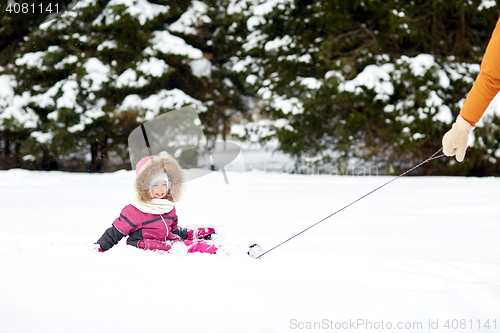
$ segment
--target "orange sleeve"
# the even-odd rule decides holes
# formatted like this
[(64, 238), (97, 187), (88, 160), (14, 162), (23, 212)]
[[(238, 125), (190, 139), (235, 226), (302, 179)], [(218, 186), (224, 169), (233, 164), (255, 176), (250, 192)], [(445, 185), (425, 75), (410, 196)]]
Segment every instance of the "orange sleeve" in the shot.
[(480, 72), (476, 79), (474, 84), (468, 95), (460, 112), (463, 118), (473, 125), (481, 118), (491, 101), (496, 95), (500, 89), (500, 18), (497, 23), (487, 47), (481, 63), (481, 67)]

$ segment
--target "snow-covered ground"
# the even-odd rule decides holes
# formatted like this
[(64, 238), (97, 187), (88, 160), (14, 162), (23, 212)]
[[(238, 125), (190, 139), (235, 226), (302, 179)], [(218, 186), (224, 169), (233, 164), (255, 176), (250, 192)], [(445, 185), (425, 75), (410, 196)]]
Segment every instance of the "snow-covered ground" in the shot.
[(500, 215), (499, 206), (500, 178), (403, 177), (257, 260), (246, 257), (246, 247), (256, 242), (267, 250), (387, 181), (392, 177), (319, 176), (293, 175), (258, 171), (246, 172), (226, 171), (230, 185), (226, 185), (221, 171), (187, 182), (185, 194), (177, 206), (180, 226), (215, 225), (223, 239), (225, 251), (217, 254), (160, 254), (136, 249), (121, 243), (106, 253), (93, 252), (92, 246), (128, 202), (133, 190), (134, 172), (123, 171), (107, 174), (79, 174), (10, 170), (0, 172), (0, 332), (269, 332), (320, 331), (393, 331), (500, 332)]

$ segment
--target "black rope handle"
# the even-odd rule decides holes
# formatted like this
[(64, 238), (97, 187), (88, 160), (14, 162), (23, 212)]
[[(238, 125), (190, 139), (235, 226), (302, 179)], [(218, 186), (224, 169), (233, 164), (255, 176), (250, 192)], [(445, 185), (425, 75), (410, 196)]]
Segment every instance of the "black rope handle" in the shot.
[(373, 193), (394, 181), (400, 178), (428, 162), (435, 159), (440, 158), (445, 156), (444, 154), (438, 155), (442, 150), (441, 148), (428, 158), (423, 161), (417, 165), (408, 170), (380, 186), (369, 192), (356, 200), (345, 206), (328, 216), (291, 237), (267, 251), (256, 257), (258, 259), (275, 249), (296, 237), (324, 221), (340, 212), (354, 204)]

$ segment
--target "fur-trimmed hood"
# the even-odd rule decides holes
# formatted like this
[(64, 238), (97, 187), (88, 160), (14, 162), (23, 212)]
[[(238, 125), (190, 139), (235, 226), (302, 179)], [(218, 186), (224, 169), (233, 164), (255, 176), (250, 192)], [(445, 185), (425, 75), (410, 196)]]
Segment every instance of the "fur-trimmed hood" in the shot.
[[(137, 174), (135, 186), (138, 195), (138, 199), (148, 204), (152, 199), (150, 189), (150, 184), (153, 177), (166, 171), (169, 184), (171, 184), (167, 195), (167, 199), (173, 202), (177, 202), (180, 198), (183, 188), (183, 175), (179, 164), (176, 159), (171, 156), (160, 156), (147, 156), (138, 163), (139, 170), (136, 170)], [(145, 158), (147, 161), (144, 163)]]

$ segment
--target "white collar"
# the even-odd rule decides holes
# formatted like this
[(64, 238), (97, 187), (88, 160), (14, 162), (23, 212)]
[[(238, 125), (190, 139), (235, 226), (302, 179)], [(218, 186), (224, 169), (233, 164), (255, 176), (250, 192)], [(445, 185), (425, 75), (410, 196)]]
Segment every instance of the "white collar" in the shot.
[(138, 195), (136, 191), (130, 203), (135, 207), (141, 211), (145, 213), (156, 214), (164, 214), (170, 212), (174, 207), (174, 203), (166, 199), (152, 199), (148, 204), (140, 200)]

